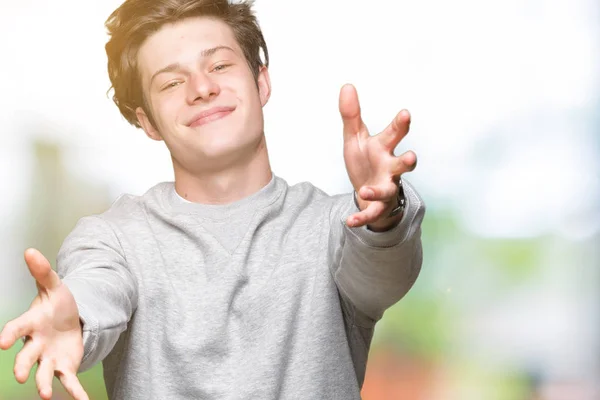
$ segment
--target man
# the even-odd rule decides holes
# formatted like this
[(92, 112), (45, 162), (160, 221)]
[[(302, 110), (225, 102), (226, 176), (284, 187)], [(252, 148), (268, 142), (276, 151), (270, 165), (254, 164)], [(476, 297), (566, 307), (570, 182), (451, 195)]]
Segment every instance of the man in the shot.
[(127, 0), (106, 21), (111, 37), (106, 47), (115, 101), (125, 118), (155, 140), (163, 140), (171, 153), (175, 182), (158, 184), (142, 196), (123, 195), (103, 214), (82, 218), (64, 242), (57, 259), (57, 274), (46, 259), (33, 248), (25, 252), (26, 261), (40, 291), (28, 311), (6, 325), (0, 335), (0, 348), (8, 349), (21, 337), (27, 338), (14, 363), (17, 381), (25, 382), (34, 363), (40, 364), (35, 378), (41, 399), (51, 399), (54, 374), (75, 399), (88, 398), (75, 375), (102, 360), (108, 395), (112, 399), (359, 399), (373, 328), (384, 312), (412, 287), (422, 263), (420, 228), (425, 205), (407, 181), (401, 184), (400, 175), (415, 168), (416, 156), (411, 151), (397, 157), (392, 151), (408, 131), (410, 115), (402, 110), (384, 131), (371, 137), (361, 119), (357, 93), (351, 85), (342, 87), (339, 107), (344, 124), (344, 157), (354, 194), (329, 196), (308, 183), (291, 186), (271, 172), (263, 128), (262, 110), (270, 96), (267, 47), (249, 2), (230, 4), (225, 0)]

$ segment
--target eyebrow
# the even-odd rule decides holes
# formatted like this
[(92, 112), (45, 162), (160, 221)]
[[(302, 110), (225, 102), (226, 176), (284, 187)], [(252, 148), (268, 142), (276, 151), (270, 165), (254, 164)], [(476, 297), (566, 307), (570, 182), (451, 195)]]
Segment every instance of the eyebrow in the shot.
[[(179, 63), (173, 63), (155, 72), (151, 77), (150, 84), (152, 84), (153, 80), (159, 75), (163, 73), (172, 72), (182, 69), (181, 64)], [(200, 57), (204, 58), (209, 57), (213, 55), (217, 52), (221, 50), (229, 50), (235, 53), (235, 51), (230, 47), (222, 45), (203, 50), (200, 54)]]

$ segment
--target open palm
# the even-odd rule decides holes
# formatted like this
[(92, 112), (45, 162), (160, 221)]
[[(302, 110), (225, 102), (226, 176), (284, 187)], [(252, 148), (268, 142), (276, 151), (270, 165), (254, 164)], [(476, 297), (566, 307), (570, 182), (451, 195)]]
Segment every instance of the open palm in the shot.
[(89, 399), (76, 375), (83, 356), (83, 345), (82, 332), (77, 305), (70, 291), (62, 282), (45, 257), (38, 250), (28, 249), (24, 255), (31, 274), (36, 281), (38, 292), (28, 311), (7, 324), (0, 334), (0, 349), (7, 350), (23, 337), (27, 338), (23, 347), (16, 357), (14, 371), (17, 381), (24, 383), (27, 379), (34, 364), (39, 363), (35, 379), (39, 394), (42, 399), (49, 400), (52, 396), (52, 381), (54, 376), (58, 377), (62, 384), (72, 397), (78, 400)]

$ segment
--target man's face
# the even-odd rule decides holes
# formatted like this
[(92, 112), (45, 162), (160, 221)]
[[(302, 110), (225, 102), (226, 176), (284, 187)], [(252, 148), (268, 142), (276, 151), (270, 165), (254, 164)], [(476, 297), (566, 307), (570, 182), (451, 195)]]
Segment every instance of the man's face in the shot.
[(190, 171), (214, 168), (232, 163), (252, 153), (262, 141), (264, 128), (262, 108), (270, 96), (270, 83), (266, 68), (261, 69), (257, 82), (231, 29), (223, 21), (207, 18), (189, 18), (175, 24), (165, 25), (145, 41), (138, 52), (138, 64), (144, 94), (156, 126), (151, 124), (146, 113), (139, 107), (137, 111), (138, 120), (148, 135), (155, 140), (164, 140), (171, 153), (175, 165)]

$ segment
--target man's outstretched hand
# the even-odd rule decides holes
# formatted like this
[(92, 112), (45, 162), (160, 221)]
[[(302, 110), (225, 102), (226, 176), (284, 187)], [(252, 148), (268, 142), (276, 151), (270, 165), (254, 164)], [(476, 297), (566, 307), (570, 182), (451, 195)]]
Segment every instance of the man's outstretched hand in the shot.
[(38, 288), (38, 293), (27, 312), (6, 324), (0, 334), (0, 349), (7, 350), (22, 338), (26, 338), (25, 344), (15, 358), (14, 374), (18, 382), (23, 383), (27, 381), (33, 365), (37, 363), (36, 384), (40, 397), (45, 400), (52, 399), (52, 382), (54, 375), (58, 378), (69, 394), (76, 400), (87, 400), (88, 396), (82, 387), (76, 375), (83, 356), (83, 346), (82, 329), (77, 305), (69, 289), (64, 285), (45, 257), (38, 250), (28, 249), (25, 253), (25, 260)]
[(390, 211), (397, 207), (398, 182), (402, 174), (414, 170), (417, 160), (415, 152), (409, 151), (399, 156), (394, 156), (394, 149), (409, 131), (410, 115), (408, 111), (404, 110), (400, 111), (391, 123), (379, 134), (371, 136), (361, 117), (361, 112), (357, 93), (355, 88), (349, 84), (342, 87), (340, 94), (339, 107), (344, 127), (344, 157), (347, 170), (350, 180), (357, 194), (358, 203), (361, 211), (348, 217), (347, 226), (354, 227), (368, 225), (371, 230), (382, 231), (392, 228), (401, 220), (401, 215), (388, 218)]

